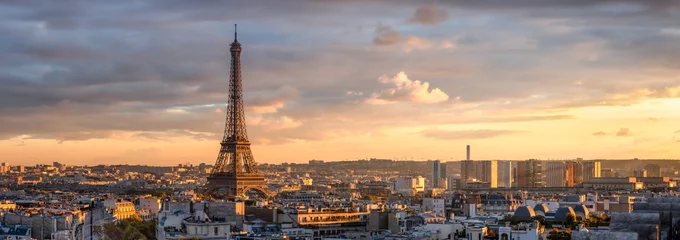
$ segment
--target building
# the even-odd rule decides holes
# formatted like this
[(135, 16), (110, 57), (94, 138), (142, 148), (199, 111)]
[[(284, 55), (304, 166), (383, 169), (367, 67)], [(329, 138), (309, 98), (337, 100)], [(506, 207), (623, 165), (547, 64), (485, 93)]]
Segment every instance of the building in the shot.
[(576, 183), (576, 173), (575, 173), (577, 165), (575, 162), (566, 162), (565, 165), (565, 186), (568, 187), (574, 187)]
[(642, 178), (647, 177), (647, 171), (644, 169), (637, 169), (633, 171), (633, 177)]
[(231, 227), (243, 227), (242, 219), (244, 212), (244, 206), (243, 202), (203, 202), (199, 203), (189, 202), (165, 202), (156, 222), (156, 239), (161, 240), (198, 239), (200, 240), (231, 239)]
[(139, 199), (139, 209), (142, 210), (148, 210), (149, 212), (152, 216), (156, 217), (161, 208), (161, 204), (159, 199), (155, 198), (143, 198)]
[(566, 176), (565, 163), (561, 161), (547, 161), (545, 165), (546, 167), (545, 177), (546, 179), (546, 187), (564, 187), (566, 182)]
[(476, 179), (475, 172), (475, 168), (474, 164), (471, 160), (471, 154), (470, 145), (466, 145), (466, 159), (462, 161), (461, 162), (461, 181), (464, 186), (467, 181)]
[(515, 174), (515, 178), (517, 183), (517, 187), (522, 188), (533, 188), (544, 187), (545, 185), (543, 182), (543, 168), (542, 161), (534, 159), (523, 161), (518, 162)]
[(451, 177), (447, 178), (447, 190), (452, 191), (458, 190), (462, 190), (463, 188), (463, 182), (460, 178), (456, 178)]
[(467, 181), (473, 181), (477, 178), (475, 174), (476, 172), (474, 164), (474, 162), (470, 160), (465, 160), (461, 161), (461, 181), (464, 185)]
[(643, 182), (639, 182), (635, 177), (613, 178), (605, 178), (600, 177), (596, 178), (591, 178), (588, 182), (584, 182), (583, 185), (584, 188), (596, 190), (617, 190), (634, 191), (642, 189), (644, 186)]
[(30, 226), (22, 225), (0, 225), (0, 238), (2, 239), (17, 240), (22, 240), (35, 239), (33, 238), (32, 237), (32, 230)]
[(585, 182), (589, 182), (592, 178), (597, 178), (601, 177), (601, 162), (596, 160), (597, 161), (582, 161), (582, 180), (585, 184)]
[(487, 160), (483, 161), (477, 161), (472, 163), (477, 166), (475, 167), (476, 172), (475, 174), (478, 181), (484, 183), (488, 183), (491, 188), (495, 188), (498, 187), (498, 161), (494, 160)]
[(647, 164), (644, 168), (647, 172), (647, 177), (661, 177), (661, 173), (660, 166), (657, 164)]
[(435, 198), (424, 198), (423, 201), (422, 210), (425, 212), (431, 212), (436, 216), (441, 217), (445, 217), (445, 199)]
[(372, 182), (374, 183), (366, 183), (362, 185), (359, 189), (359, 191), (362, 195), (379, 196), (389, 196), (392, 192), (392, 186), (394, 186), (390, 183), (376, 182)]
[(512, 187), (513, 179), (513, 163), (515, 162), (509, 161), (497, 161), (497, 187), (500, 188), (510, 188)]
[(112, 214), (115, 219), (122, 220), (127, 219), (136, 216), (136, 211), (133, 203), (128, 201), (110, 199), (104, 200), (104, 206), (110, 214)]
[(440, 181), (444, 178), (446, 177), (446, 164), (441, 162), (440, 160), (432, 160), (431, 163), (431, 184), (433, 188), (439, 188), (440, 186)]
[(672, 180), (668, 177), (636, 177), (636, 180), (643, 183), (643, 187), (646, 189), (654, 189), (665, 190), (674, 188), (677, 186), (677, 182), (673, 180)]

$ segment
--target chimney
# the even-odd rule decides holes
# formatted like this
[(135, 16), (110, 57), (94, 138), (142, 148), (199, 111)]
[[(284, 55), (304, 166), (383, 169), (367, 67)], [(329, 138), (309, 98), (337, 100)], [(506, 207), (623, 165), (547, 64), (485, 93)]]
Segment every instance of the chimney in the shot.
[(467, 145), (467, 147), (466, 152), (467, 154), (466, 157), (467, 155), (466, 160), (468, 160), (469, 162), (470, 158), (470, 145)]

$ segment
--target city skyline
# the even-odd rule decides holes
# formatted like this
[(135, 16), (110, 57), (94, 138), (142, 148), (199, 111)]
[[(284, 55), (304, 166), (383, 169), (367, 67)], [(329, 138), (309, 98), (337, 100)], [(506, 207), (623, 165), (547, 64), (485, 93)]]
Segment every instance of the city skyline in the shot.
[[(0, 3), (0, 32), (11, 37), (0, 45), (0, 64), (0, 103), (0, 154), (5, 162), (31, 164), (59, 162), (82, 165), (113, 164), (133, 164), (164, 165), (213, 163), (222, 133), (229, 84), (229, 44), (232, 39), (232, 24), (239, 23), (239, 40), (243, 45), (243, 80), (248, 132), (259, 163), (306, 162), (311, 159), (340, 160), (372, 157), (456, 160), (465, 159), (465, 145), (472, 145), (472, 159), (620, 159), (645, 158), (677, 159), (680, 154), (680, 128), (674, 125), (680, 117), (680, 83), (680, 70), (674, 61), (680, 54), (674, 45), (680, 38), (680, 28), (675, 27), (672, 15), (680, 13), (680, 8), (661, 2), (606, 1), (541, 3), (525, 0), (514, 6), (487, 0), (474, 4), (461, 1), (422, 3), (399, 1), (389, 4), (379, 1), (357, 2), (317, 1), (266, 2), (279, 7), (274, 11), (259, 2), (226, 1), (218, 4), (153, 3), (120, 5), (117, 9), (105, 3), (49, 3), (38, 6), (23, 2)], [(316, 21), (301, 21), (297, 16)]]

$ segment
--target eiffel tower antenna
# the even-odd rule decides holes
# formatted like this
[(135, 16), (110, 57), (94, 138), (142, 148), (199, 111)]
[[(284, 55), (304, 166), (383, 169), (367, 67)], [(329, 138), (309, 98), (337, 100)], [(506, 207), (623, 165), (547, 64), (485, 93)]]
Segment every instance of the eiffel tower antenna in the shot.
[(255, 190), (266, 196), (271, 194), (265, 182), (264, 175), (260, 174), (253, 156), (247, 134), (243, 100), (240, 58), (242, 50), (241, 45), (237, 40), (237, 33), (236, 29), (237, 25), (234, 25), (235, 29), (234, 36), (234, 40), (230, 46), (231, 57), (229, 87), (229, 95), (223, 139), (220, 144), (220, 150), (214, 167), (208, 179), (206, 190), (215, 197), (232, 197), (243, 196), (249, 190)]

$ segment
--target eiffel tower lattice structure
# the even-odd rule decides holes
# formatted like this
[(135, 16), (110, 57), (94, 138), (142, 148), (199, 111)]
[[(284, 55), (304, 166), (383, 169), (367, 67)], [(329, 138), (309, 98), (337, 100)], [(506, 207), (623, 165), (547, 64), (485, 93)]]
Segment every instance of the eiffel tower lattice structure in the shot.
[(231, 63), (229, 89), (229, 98), (228, 102), (224, 135), (216, 162), (209, 177), (205, 189), (208, 194), (216, 198), (231, 198), (244, 196), (249, 190), (253, 190), (265, 196), (271, 196), (272, 194), (265, 181), (264, 175), (259, 172), (250, 147), (250, 143), (247, 136), (244, 108), (242, 93), (242, 85), (240, 61), (240, 57), (242, 50), (241, 45), (237, 39), (237, 34), (235, 30), (234, 39), (230, 49), (231, 55)]

